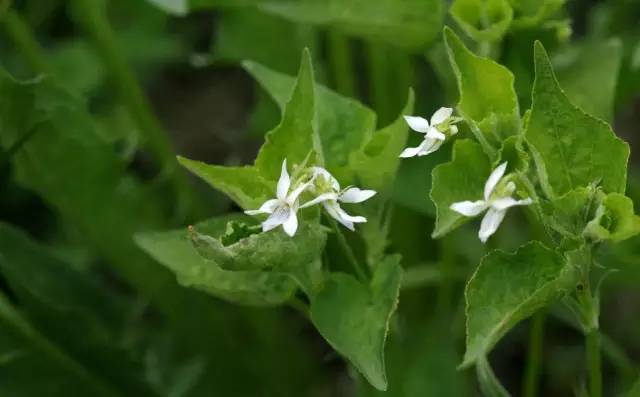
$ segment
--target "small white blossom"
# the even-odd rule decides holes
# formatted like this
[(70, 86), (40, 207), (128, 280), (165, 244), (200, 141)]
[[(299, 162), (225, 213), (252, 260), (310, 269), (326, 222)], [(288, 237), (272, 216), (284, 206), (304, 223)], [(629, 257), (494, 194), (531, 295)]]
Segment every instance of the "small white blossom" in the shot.
[(376, 192), (372, 190), (362, 190), (356, 187), (351, 187), (341, 190), (339, 183), (326, 169), (319, 167), (313, 167), (313, 179), (315, 183), (316, 189), (320, 194), (313, 199), (303, 204), (300, 208), (305, 208), (316, 204), (321, 203), (329, 215), (346, 227), (351, 230), (355, 230), (354, 223), (363, 223), (367, 221), (365, 217), (361, 216), (352, 216), (345, 212), (340, 206), (339, 202), (346, 203), (360, 203), (374, 196)]
[(451, 135), (457, 134), (458, 130), (457, 126), (451, 125), (456, 121), (451, 117), (453, 112), (453, 108), (440, 107), (432, 116), (430, 122), (425, 118), (413, 116), (404, 116), (405, 120), (411, 129), (425, 135), (423, 142), (419, 146), (412, 148), (406, 148), (399, 156), (405, 158), (416, 156), (423, 156), (434, 152), (439, 149), (441, 145), (445, 142), (447, 136), (447, 132)]
[(285, 159), (282, 164), (282, 171), (277, 185), (276, 194), (276, 198), (268, 200), (257, 210), (248, 210), (244, 212), (249, 215), (266, 214), (271, 214), (262, 224), (262, 228), (263, 232), (269, 231), (281, 225), (286, 233), (290, 236), (294, 235), (298, 227), (297, 212), (299, 208), (299, 197), (302, 192), (311, 186), (311, 182), (301, 183), (294, 189), (290, 192), (291, 184), (291, 180), (288, 173)]
[(503, 220), (507, 211), (510, 207), (524, 205), (530, 205), (533, 201), (529, 198), (521, 200), (516, 200), (511, 197), (515, 191), (516, 187), (513, 181), (501, 184), (501, 180), (506, 170), (507, 162), (503, 162), (490, 175), (484, 187), (484, 200), (472, 201), (466, 201), (454, 203), (450, 206), (451, 209), (465, 216), (474, 217), (487, 210), (486, 214), (482, 220), (478, 236), (484, 244), (490, 236), (494, 234)]

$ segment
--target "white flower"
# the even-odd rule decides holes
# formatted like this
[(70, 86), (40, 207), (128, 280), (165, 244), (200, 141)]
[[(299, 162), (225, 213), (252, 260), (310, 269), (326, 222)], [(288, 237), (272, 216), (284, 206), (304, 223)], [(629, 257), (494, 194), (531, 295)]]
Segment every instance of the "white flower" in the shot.
[(507, 211), (510, 207), (522, 205), (528, 205), (532, 203), (532, 199), (516, 200), (511, 197), (515, 191), (516, 187), (514, 182), (510, 181), (505, 184), (499, 185), (507, 167), (507, 161), (497, 167), (490, 175), (484, 187), (484, 200), (473, 201), (466, 201), (454, 203), (450, 206), (451, 209), (465, 216), (472, 217), (478, 215), (487, 209), (487, 211), (482, 221), (478, 236), (484, 244), (490, 236), (493, 235), (503, 220)]
[(355, 231), (354, 223), (363, 223), (367, 221), (365, 217), (361, 216), (352, 216), (345, 212), (340, 206), (339, 202), (348, 203), (360, 203), (374, 196), (376, 192), (372, 190), (362, 190), (356, 187), (349, 187), (341, 191), (339, 183), (326, 169), (319, 167), (313, 167), (313, 179), (316, 183), (316, 190), (322, 192), (316, 197), (308, 202), (304, 203), (300, 208), (305, 208), (316, 204), (321, 203), (329, 215), (335, 219), (350, 230)]
[(277, 184), (276, 194), (277, 198), (268, 200), (257, 210), (248, 210), (244, 212), (249, 215), (266, 214), (271, 214), (262, 224), (262, 228), (263, 232), (271, 230), (281, 225), (286, 233), (290, 236), (294, 235), (298, 227), (297, 212), (299, 208), (298, 198), (302, 192), (312, 185), (310, 182), (302, 183), (292, 191), (290, 193), (291, 181), (288, 173), (285, 159), (282, 164), (282, 168), (281, 175)]
[(427, 155), (439, 149), (446, 139), (445, 132), (449, 131), (450, 135), (454, 135), (458, 132), (458, 128), (454, 125), (449, 125), (455, 121), (450, 118), (454, 109), (442, 107), (432, 115), (430, 122), (422, 117), (408, 116), (403, 116), (411, 129), (425, 135), (423, 142), (419, 146), (412, 148), (406, 148), (399, 156), (404, 158)]

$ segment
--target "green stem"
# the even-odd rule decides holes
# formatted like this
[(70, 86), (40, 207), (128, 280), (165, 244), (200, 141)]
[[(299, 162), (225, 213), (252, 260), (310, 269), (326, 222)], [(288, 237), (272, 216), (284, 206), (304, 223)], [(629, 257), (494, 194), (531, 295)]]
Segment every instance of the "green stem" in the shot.
[(38, 74), (50, 72), (50, 67), (47, 60), (46, 55), (36, 39), (34, 34), (29, 26), (16, 11), (9, 9), (2, 18), (2, 23), (7, 36), (24, 58), (33, 72)]
[(354, 97), (356, 92), (356, 86), (354, 78), (353, 61), (348, 38), (342, 33), (335, 31), (329, 31), (328, 35), (329, 57), (331, 70), (337, 92), (349, 97)]
[(366, 269), (361, 265), (347, 241), (339, 226), (335, 220), (331, 219), (331, 222), (339, 243), (348, 260), (353, 268), (356, 274), (361, 281), (368, 284), (368, 277)]
[(372, 104), (378, 115), (378, 122), (383, 125), (391, 120), (392, 115), (389, 106), (389, 102), (392, 98), (389, 77), (389, 66), (388, 52), (386, 47), (377, 43), (371, 42), (367, 44), (367, 52), (369, 68), (369, 94)]
[(600, 339), (599, 330), (596, 328), (587, 333), (586, 338), (587, 359), (589, 376), (589, 385), (590, 397), (602, 397), (602, 376), (601, 372)]
[[(153, 112), (143, 90), (130, 66), (120, 50), (115, 34), (108, 20), (104, 3), (93, 0), (73, 0), (75, 22), (92, 38), (96, 49), (104, 63), (130, 116), (144, 136), (147, 145), (152, 154), (162, 166), (166, 176), (170, 176), (176, 190), (178, 197), (183, 199), (190, 191), (185, 179), (178, 172), (176, 168), (175, 154), (167, 133)], [(178, 212), (185, 209), (179, 208)], [(186, 204), (183, 200), (180, 204)]]
[(533, 397), (538, 396), (543, 342), (544, 338), (544, 325), (546, 317), (546, 312), (542, 311), (538, 311), (533, 317), (530, 331), (528, 352), (526, 369), (522, 395), (525, 397)]

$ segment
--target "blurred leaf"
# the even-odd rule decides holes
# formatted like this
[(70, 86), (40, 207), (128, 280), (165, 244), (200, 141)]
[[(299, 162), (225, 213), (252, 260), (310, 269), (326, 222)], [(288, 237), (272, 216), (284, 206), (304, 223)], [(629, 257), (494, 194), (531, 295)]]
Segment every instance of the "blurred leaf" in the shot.
[[(317, 127), (327, 168), (339, 178), (351, 170), (347, 163), (350, 153), (360, 149), (370, 140), (376, 125), (376, 117), (373, 111), (355, 100), (344, 97), (318, 84), (315, 91), (315, 100)], [(286, 103), (290, 97), (295, 81), (292, 77), (276, 72), (254, 62), (244, 62), (243, 66), (263, 87), (273, 98), (280, 108), (284, 111)]]
[(436, 37), (442, 27), (444, 6), (442, 0), (379, 0), (374, 2), (366, 0), (331, 0), (273, 1), (267, 0), (259, 3), (258, 7), (262, 10), (304, 24), (315, 24), (339, 30), (347, 34), (382, 41), (397, 46), (404, 47), (414, 50), (421, 50)]
[(488, 145), (487, 140), (498, 144), (507, 136), (518, 133), (520, 126), (520, 116), (518, 102), (514, 87), (514, 76), (508, 69), (490, 59), (479, 57), (470, 52), (452, 30), (445, 28), (445, 41), (448, 50), (450, 62), (456, 74), (460, 98), (457, 108), (469, 124), (471, 129), (486, 151)]
[(413, 114), (414, 102), (414, 92), (410, 90), (405, 107), (393, 123), (373, 134), (360, 150), (353, 152), (350, 157), (350, 168), (354, 171), (359, 183), (368, 188), (381, 192), (389, 191), (394, 180), (400, 164), (399, 154), (406, 144), (409, 129), (403, 115)]
[(574, 104), (588, 113), (600, 118), (609, 123), (613, 121), (614, 104), (619, 72), (622, 58), (622, 44), (620, 40), (613, 39), (606, 41), (575, 44), (553, 57), (553, 63), (559, 83), (567, 95)]
[(535, 27), (551, 17), (559, 11), (567, 0), (508, 0), (511, 4), (516, 12), (516, 17), (513, 22), (513, 26), (516, 28), (530, 28)]
[[(296, 72), (299, 55), (305, 46), (310, 46), (303, 34), (300, 27), (279, 17), (266, 14), (249, 8), (223, 10), (218, 17), (217, 24), (217, 31), (212, 56), (213, 61), (228, 61), (236, 63), (246, 60), (250, 60), (270, 67), (280, 72), (292, 74)], [(295, 82), (292, 77), (291, 86), (287, 93), (289, 95)]]
[(71, 92), (77, 93), (83, 95), (92, 93), (96, 88), (100, 86), (106, 76), (105, 71), (99, 59), (87, 42), (82, 40), (73, 40), (59, 46), (52, 54), (50, 58), (57, 81)]
[(509, 28), (513, 17), (513, 9), (507, 0), (455, 0), (450, 9), (450, 12), (454, 19), (465, 33), (474, 40), (478, 42), (488, 41), (489, 42), (500, 41)]
[(467, 322), (466, 352), (462, 366), (468, 366), (488, 355), (497, 342), (516, 324), (562, 296), (576, 284), (577, 278), (572, 264), (568, 264), (561, 255), (534, 241), (522, 246), (514, 253), (508, 253), (501, 251), (493, 251), (484, 258), (469, 282), (465, 290)]
[(640, 378), (629, 391), (626, 396), (629, 397), (640, 397)]
[[(0, 223), (0, 270), (30, 320), (16, 318), (17, 323), (12, 324), (27, 344), (29, 353), (23, 358), (30, 361), (30, 356), (38, 351), (63, 367), (72, 375), (78, 376), (81, 383), (92, 378), (93, 386), (113, 394), (132, 393), (143, 396), (156, 395), (145, 382), (142, 363), (134, 359), (135, 355), (126, 350), (120, 337), (123, 333), (121, 327), (126, 319), (125, 301), (112, 294), (108, 294), (105, 288), (87, 275), (74, 270), (31, 241), (28, 236), (10, 226)], [(43, 395), (51, 395), (42, 390)]]
[(399, 257), (388, 257), (376, 265), (374, 274), (369, 286), (364, 285), (351, 276), (340, 273), (330, 274), (322, 290), (311, 302), (311, 319), (320, 333), (332, 347), (345, 356), (364, 376), (373, 386), (380, 390), (386, 390), (387, 382), (384, 359), (384, 347), (391, 317), (397, 305), (402, 268), (398, 265)]
[[(231, 271), (223, 270), (215, 261), (207, 259), (200, 255), (191, 242), (187, 229), (180, 229), (175, 231), (143, 233), (136, 236), (136, 242), (151, 256), (175, 273), (180, 284), (201, 290), (221, 298), (237, 303), (249, 305), (265, 305), (270, 306), (284, 303), (292, 296), (295, 290), (295, 284), (287, 275), (254, 270)], [(211, 219), (195, 226), (195, 230), (208, 234), (216, 236), (222, 235), (229, 220), (234, 219), (234, 216)]]
[(510, 397), (510, 395), (497, 378), (492, 369), (486, 357), (483, 357), (478, 359), (476, 370), (477, 370), (477, 374), (478, 382), (483, 394), (487, 397)]
[(536, 79), (534, 84), (532, 108), (525, 135), (534, 156), (542, 187), (549, 196), (560, 195), (581, 186), (585, 187), (591, 183), (599, 183), (606, 192), (624, 192), (626, 184), (626, 173), (629, 150), (628, 144), (616, 137), (610, 126), (604, 122), (585, 113), (570, 102), (559, 86), (548, 57), (542, 46), (538, 41), (535, 46), (535, 59)]
[(470, 219), (450, 209), (451, 204), (462, 201), (481, 199), (485, 183), (491, 171), (489, 160), (478, 144), (471, 140), (457, 140), (454, 145), (452, 160), (447, 163), (439, 165), (433, 169), (432, 186), (430, 196), (436, 207), (437, 214), (435, 228), (432, 234), (432, 238), (439, 238), (456, 228)]
[(146, 0), (153, 4), (165, 11), (173, 14), (180, 15), (184, 15), (188, 12), (189, 8), (189, 0)]
[(585, 233), (592, 238), (596, 240), (610, 240), (617, 242), (627, 239), (639, 233), (640, 233), (640, 216), (635, 215), (633, 201), (622, 194), (616, 193), (610, 193), (604, 197), (596, 211), (595, 218), (588, 223)]

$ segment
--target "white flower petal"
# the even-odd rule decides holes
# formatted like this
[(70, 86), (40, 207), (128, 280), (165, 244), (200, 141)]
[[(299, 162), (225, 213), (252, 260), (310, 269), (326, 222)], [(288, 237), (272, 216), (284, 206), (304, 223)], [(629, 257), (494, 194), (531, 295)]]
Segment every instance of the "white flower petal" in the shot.
[(285, 233), (292, 237), (294, 236), (296, 231), (297, 231), (298, 225), (298, 221), (296, 213), (294, 211), (290, 211), (288, 219), (282, 224)]
[(431, 121), (431, 126), (434, 126), (439, 124), (443, 122), (448, 119), (452, 114), (454, 109), (445, 107), (441, 107), (433, 114), (430, 121)]
[(452, 125), (449, 127), (451, 135), (456, 135), (458, 132), (458, 127), (454, 125)]
[(366, 223), (367, 221), (366, 217), (360, 216), (352, 216), (347, 213), (339, 206), (337, 206), (336, 211), (343, 220), (348, 221), (354, 223)]
[(450, 205), (450, 209), (463, 215), (468, 217), (472, 217), (477, 215), (489, 207), (483, 199), (478, 201), (469, 201), (457, 202)]
[(342, 202), (349, 203), (359, 203), (367, 200), (375, 195), (377, 191), (371, 190), (362, 190), (356, 187), (352, 187), (347, 189), (342, 193), (338, 199)]
[(288, 195), (285, 200), (289, 205), (293, 206), (293, 204), (297, 201), (300, 194), (309, 188), (312, 184), (313, 183), (308, 182), (306, 183), (300, 184), (297, 188)]
[(505, 210), (511, 207), (516, 206), (521, 206), (528, 205), (532, 204), (532, 200), (529, 198), (521, 200), (516, 200), (510, 197), (503, 198), (497, 199), (492, 201), (491, 206), (497, 210)]
[(422, 151), (422, 144), (417, 147), (407, 148), (403, 150), (399, 156), (401, 158), (408, 158), (413, 157), (417, 155)]
[(435, 128), (431, 127), (427, 133), (426, 135), (427, 137), (435, 140), (439, 140), (443, 141), (446, 140), (446, 135), (439, 131)]
[(497, 167), (490, 175), (485, 185), (484, 190), (484, 195), (485, 201), (488, 201), (489, 197), (504, 174), (507, 166), (507, 162), (504, 162)]
[(428, 120), (425, 119), (421, 117), (411, 116), (405, 116), (407, 115), (403, 116), (405, 120), (411, 129), (417, 132), (423, 133), (427, 132), (430, 126)]
[(422, 145), (421, 145), (423, 149), (418, 153), (418, 156), (422, 156), (430, 154), (436, 151), (441, 147), (444, 142), (444, 141), (437, 139), (433, 139), (426, 137)]
[(319, 195), (313, 199), (305, 203), (300, 206), (300, 209), (309, 207), (322, 202), (329, 200), (337, 200), (338, 198), (338, 194), (333, 192), (328, 192), (330, 193), (324, 193)]
[(287, 170), (286, 159), (285, 157), (282, 164), (281, 174), (277, 184), (277, 190), (276, 194), (278, 199), (284, 200), (290, 187), (290, 178)]
[(506, 210), (497, 210), (493, 208), (490, 208), (485, 215), (482, 220), (478, 236), (484, 244), (490, 236), (494, 234), (502, 222), (506, 214)]
[(324, 201), (323, 205), (328, 214), (333, 218), (344, 226), (353, 231), (355, 230), (354, 226), (352, 222), (343, 218), (342, 214), (339, 212), (340, 208), (338, 203), (335, 201)]
[(289, 218), (291, 210), (288, 206), (278, 206), (274, 211), (262, 224), (262, 228), (263, 232), (271, 230), (287, 221)]
[(267, 214), (271, 214), (276, 208), (281, 201), (277, 199), (270, 199), (265, 202), (259, 209), (255, 210), (247, 210), (243, 212), (248, 215)]

